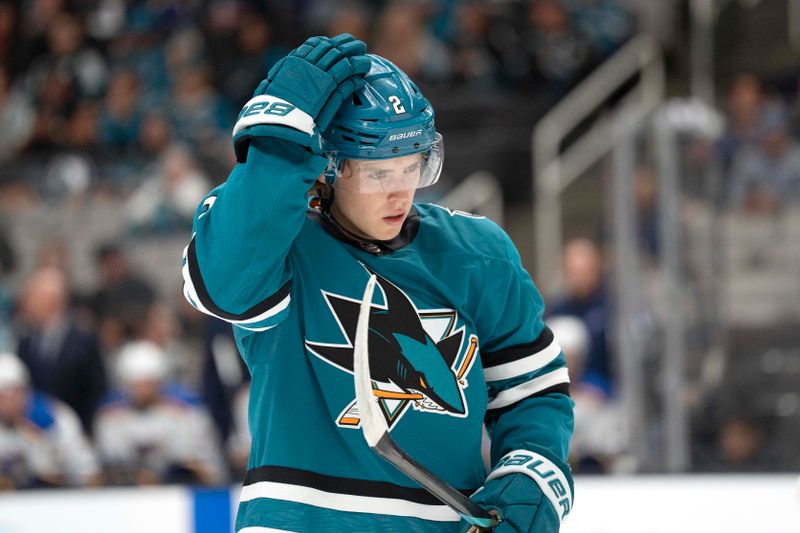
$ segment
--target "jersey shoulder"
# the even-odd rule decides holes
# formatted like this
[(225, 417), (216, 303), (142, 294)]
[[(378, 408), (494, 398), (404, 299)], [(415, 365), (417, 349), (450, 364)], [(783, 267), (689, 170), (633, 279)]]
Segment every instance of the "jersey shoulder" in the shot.
[(425, 204), (416, 204), (420, 217), (421, 230), (419, 236), (426, 240), (431, 239), (442, 244), (444, 250), (455, 251), (479, 256), (505, 262), (512, 260), (513, 243), (508, 235), (497, 223), (486, 217), (452, 209), (431, 203)]

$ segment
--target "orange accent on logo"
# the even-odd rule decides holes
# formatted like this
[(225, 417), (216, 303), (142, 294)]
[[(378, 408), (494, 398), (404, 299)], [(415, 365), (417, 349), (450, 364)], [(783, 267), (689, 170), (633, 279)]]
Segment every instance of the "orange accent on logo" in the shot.
[(462, 363), (457, 375), (457, 379), (460, 380), (466, 372), (469, 367), (472, 360), (475, 354), (477, 346), (477, 339), (474, 335), (470, 337), (470, 345), (467, 353)]
[(373, 389), (373, 393), (376, 397), (381, 398), (388, 399), (411, 400), (415, 400), (422, 399), (424, 395), (417, 393), (408, 393), (389, 391), (381, 390), (377, 389)]
[(354, 425), (354, 426), (358, 425), (360, 421), (358, 418), (352, 417), (344, 417), (339, 420), (340, 424), (347, 425)]

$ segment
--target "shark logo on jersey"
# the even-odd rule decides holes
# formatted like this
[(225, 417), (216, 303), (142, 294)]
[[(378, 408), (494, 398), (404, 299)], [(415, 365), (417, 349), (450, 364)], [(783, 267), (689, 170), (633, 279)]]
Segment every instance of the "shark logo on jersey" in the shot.
[[(410, 406), (419, 411), (465, 418), (469, 414), (463, 391), (468, 385), (465, 377), (474, 363), (477, 346), (477, 337), (471, 334), (464, 350), (464, 326), (455, 329), (458, 319), (456, 311), (449, 309), (418, 310), (410, 299), (403, 291), (383, 277), (376, 274), (378, 286), (383, 294), (383, 304), (372, 303), (369, 325), (370, 371), (373, 381), (374, 390), (390, 429), (400, 420)], [(345, 344), (334, 344), (306, 341), (306, 346), (311, 353), (333, 366), (352, 374), (353, 370), (353, 348), (360, 300), (321, 291), (346, 340)], [(337, 426), (359, 428), (360, 422), (354, 398), (337, 417)]]

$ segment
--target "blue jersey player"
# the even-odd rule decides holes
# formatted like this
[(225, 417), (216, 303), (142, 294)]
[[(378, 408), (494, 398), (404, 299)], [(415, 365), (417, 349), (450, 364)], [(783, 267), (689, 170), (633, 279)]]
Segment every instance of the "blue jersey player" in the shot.
[[(249, 410), (252, 447), (235, 526), (239, 532), (457, 532), (469, 528), (457, 515), (369, 449), (360, 432), (353, 377), (353, 345), (360, 300), (372, 272), (377, 278), (370, 321), (370, 366), (380, 407), (395, 440), (414, 460), (503, 519), (494, 531), (555, 533), (572, 506), (573, 486), (566, 458), (574, 421), (564, 355), (542, 319), (543, 303), (508, 236), (491, 220), (437, 206), (413, 203), (415, 190), (437, 182), (443, 159), (442, 137), (435, 130), (433, 109), (414, 83), (390, 61), (366, 53), (365, 45), (347, 34), (333, 37), (313, 37), (287, 55), (270, 72), (240, 113), (232, 136), (238, 162), (225, 183), (210, 192), (199, 207), (183, 261), (184, 295), (197, 309), (232, 323), (236, 341), (252, 375)], [(491, 437), (491, 468), (488, 473), (481, 458), (482, 425)]]

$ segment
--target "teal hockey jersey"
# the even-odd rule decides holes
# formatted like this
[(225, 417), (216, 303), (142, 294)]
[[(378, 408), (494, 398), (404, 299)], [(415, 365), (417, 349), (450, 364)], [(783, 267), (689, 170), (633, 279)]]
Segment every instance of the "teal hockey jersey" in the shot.
[[(573, 422), (566, 364), (557, 342), (542, 320), (543, 303), (508, 236), (489, 219), (433, 205), (414, 205), (397, 239), (386, 242), (354, 242), (343, 235), (325, 214), (309, 208), (306, 194), (325, 167), (327, 160), (283, 140), (255, 138), (245, 163), (237, 164), (226, 181), (204, 199), (196, 214), (192, 237), (183, 257), (184, 295), (195, 308), (232, 323), (237, 343), (252, 375), (249, 414), (252, 448), (236, 521), (237, 532), (310, 531), (457, 532), (458, 515), (368, 449), (359, 427), (353, 380), (353, 346), (359, 302), (371, 272), (378, 276), (370, 320), (370, 366), (379, 402), (394, 439), (411, 456), (467, 496), (483, 485), (488, 475), (481, 457), (482, 426), (485, 422), (492, 442), (492, 464), (509, 464), (507, 454), (522, 449), (565, 466)], [(560, 482), (539, 485), (557, 489), (545, 494), (563, 518), (571, 506), (571, 483), (559, 472)]]

